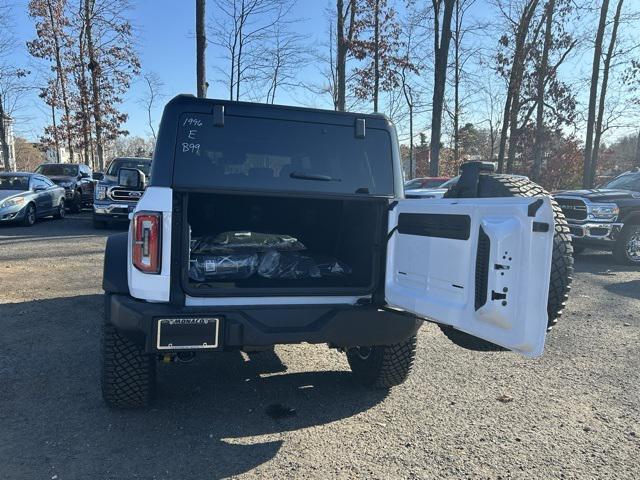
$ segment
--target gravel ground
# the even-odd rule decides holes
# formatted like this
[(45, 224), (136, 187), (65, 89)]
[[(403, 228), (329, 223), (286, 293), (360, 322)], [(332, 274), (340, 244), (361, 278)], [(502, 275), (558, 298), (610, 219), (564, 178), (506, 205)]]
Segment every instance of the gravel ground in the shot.
[[(344, 356), (323, 346), (279, 346), (273, 354), (230, 354), (200, 358), (188, 365), (174, 364), (160, 367), (158, 403), (147, 411), (115, 412), (104, 407), (99, 392), (99, 328), (102, 309), (100, 284), (106, 231), (93, 231), (88, 213), (57, 221), (42, 221), (32, 228), (0, 227), (0, 479), (144, 479), (293, 478), (637, 478), (640, 474), (640, 301), (640, 270), (613, 265), (610, 255), (598, 252), (579, 256), (570, 304), (558, 327), (550, 335), (544, 357), (529, 361), (508, 353), (480, 353), (465, 351), (450, 343), (433, 324), (420, 329), (416, 366), (408, 382), (386, 396), (353, 385)], [(296, 409), (293, 416), (275, 420), (264, 412), (273, 403)]]

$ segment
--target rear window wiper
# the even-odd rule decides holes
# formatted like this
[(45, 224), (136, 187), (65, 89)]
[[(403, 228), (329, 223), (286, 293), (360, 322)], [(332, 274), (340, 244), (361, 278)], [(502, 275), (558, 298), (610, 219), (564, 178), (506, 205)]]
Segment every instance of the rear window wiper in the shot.
[(328, 175), (319, 174), (315, 173), (308, 173), (296, 171), (289, 174), (290, 178), (301, 179), (305, 180), (326, 181), (336, 181), (340, 183), (341, 179), (332, 177)]

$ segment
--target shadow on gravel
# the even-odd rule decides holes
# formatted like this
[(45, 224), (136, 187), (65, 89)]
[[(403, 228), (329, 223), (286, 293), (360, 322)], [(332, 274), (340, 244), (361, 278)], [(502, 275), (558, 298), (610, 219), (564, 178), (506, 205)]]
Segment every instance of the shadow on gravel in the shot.
[(604, 288), (611, 293), (627, 297), (634, 299), (640, 299), (640, 280), (631, 280), (633, 281), (622, 282), (613, 284), (605, 285)]
[[(274, 352), (255, 353), (246, 358), (238, 352), (198, 357), (190, 364), (159, 365), (159, 399), (151, 409), (136, 411), (111, 411), (103, 405), (99, 390), (99, 343), (102, 303), (100, 294), (0, 305), (0, 465), (7, 478), (122, 478), (156, 478), (207, 479), (223, 478), (248, 471), (273, 458), (283, 443), (278, 433), (325, 424), (358, 414), (380, 403), (386, 395), (354, 385), (348, 372), (334, 371), (286, 374), (286, 368)], [(295, 410), (295, 414), (276, 420), (267, 415), (267, 409), (275, 404)], [(267, 439), (245, 438), (269, 434)]]
[(575, 257), (574, 268), (576, 273), (590, 273), (598, 275), (609, 275), (618, 272), (638, 272), (640, 270), (637, 266), (627, 265), (622, 265), (615, 262), (613, 255), (608, 252), (596, 252), (592, 253), (588, 251)]
[(67, 214), (66, 218), (61, 220), (51, 218), (39, 219), (35, 225), (31, 227), (26, 227), (16, 224), (10, 224), (4, 223), (0, 224), (0, 243), (5, 245), (15, 243), (49, 241), (54, 238), (60, 238), (65, 237), (70, 240), (88, 237), (103, 237), (121, 231), (126, 231), (127, 227), (127, 223), (109, 225), (109, 229), (99, 230), (94, 228), (92, 222), (92, 213), (86, 211), (80, 214)]

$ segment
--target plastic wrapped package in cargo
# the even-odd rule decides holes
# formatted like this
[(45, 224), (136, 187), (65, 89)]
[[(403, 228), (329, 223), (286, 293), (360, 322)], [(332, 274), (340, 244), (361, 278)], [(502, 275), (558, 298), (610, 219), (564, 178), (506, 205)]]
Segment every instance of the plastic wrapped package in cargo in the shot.
[(297, 289), (302, 294), (365, 294), (374, 290), (376, 274), (383, 267), (386, 226), (385, 217), (389, 201), (385, 198), (340, 199), (336, 198), (315, 198), (232, 193), (211, 193), (187, 193), (186, 228), (191, 227), (191, 249), (185, 252), (192, 261), (202, 256), (258, 254), (256, 270), (249, 275), (218, 276), (211, 273), (202, 281), (202, 265), (187, 277), (186, 290), (190, 295), (231, 294), (231, 290), (246, 290), (250, 296), (266, 289), (273, 295), (292, 295)]

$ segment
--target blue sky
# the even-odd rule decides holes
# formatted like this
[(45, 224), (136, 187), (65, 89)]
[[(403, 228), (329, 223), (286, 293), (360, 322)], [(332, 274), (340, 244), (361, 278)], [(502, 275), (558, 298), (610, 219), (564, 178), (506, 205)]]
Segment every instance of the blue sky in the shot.
[[(164, 83), (163, 93), (169, 98), (179, 93), (195, 93), (195, 41), (194, 36), (195, 12), (195, 0), (134, 0), (130, 18), (136, 30), (136, 45), (140, 56), (143, 72), (155, 72)], [(34, 23), (27, 15), (27, 0), (14, 0), (15, 32), (17, 39), (17, 46), (13, 56), (14, 64), (32, 69), (31, 82), (36, 83), (36, 65), (43, 67), (44, 63), (30, 58), (26, 49), (25, 42), (35, 37)], [(16, 133), (36, 141), (49, 119), (47, 108), (35, 93), (23, 101), (21, 111), (16, 114)], [(325, 9), (329, 4), (323, 0), (300, 0), (295, 8), (294, 15), (302, 19), (299, 29), (309, 33), (311, 42), (320, 41), (320, 36), (326, 36), (327, 21), (325, 15)], [(130, 115), (126, 127), (131, 134), (145, 136), (149, 133), (145, 112), (138, 102), (144, 93), (144, 85), (138, 78), (134, 83), (121, 108)], [(208, 79), (210, 83), (208, 97), (226, 97), (223, 87), (214, 81), (216, 73), (214, 68), (219, 55), (212, 45), (207, 48)], [(298, 103), (299, 99), (292, 99), (284, 92), (277, 99), (277, 103)], [(208, 17), (212, 12), (212, 2), (208, 1)], [(161, 114), (161, 107), (156, 113), (158, 121)]]
[[(195, 93), (195, 41), (194, 36), (195, 0), (131, 0), (132, 8), (129, 16), (136, 31), (136, 45), (141, 61), (143, 72), (155, 72), (164, 84), (165, 100), (179, 93)], [(335, 6), (335, 0), (298, 0), (291, 17), (301, 19), (295, 26), (296, 31), (308, 35), (309, 47), (321, 49), (328, 39), (328, 22), (326, 10)], [(14, 65), (27, 68), (33, 72), (28, 81), (37, 87), (40, 83), (47, 63), (29, 57), (25, 43), (35, 37), (34, 22), (27, 16), (26, 7), (28, 0), (0, 0), (11, 2), (15, 19), (14, 33), (18, 42), (12, 60)], [(48, 109), (38, 97), (35, 88), (33, 94), (23, 100), (20, 111), (15, 113), (17, 134), (36, 141), (51, 118)], [(561, 76), (574, 85), (582, 116), (585, 110), (592, 51), (586, 41), (585, 47), (561, 68)], [(132, 135), (147, 136), (150, 132), (147, 125), (146, 112), (138, 102), (145, 92), (145, 85), (141, 79), (136, 78), (120, 109), (130, 115), (125, 127)], [(207, 74), (210, 85), (208, 97), (227, 98), (226, 89), (215, 79), (220, 77), (215, 66), (227, 68), (220, 58), (221, 53), (210, 44), (207, 50)], [(291, 94), (281, 91), (275, 103), (306, 105), (322, 108), (332, 108), (329, 96), (316, 95), (299, 90)], [(483, 127), (486, 116), (486, 101), (470, 93), (467, 110), (463, 112), (463, 122), (472, 121)], [(499, 14), (488, 0), (478, 0), (467, 15), (471, 20), (492, 22), (499, 21)], [(470, 40), (484, 47), (486, 55), (493, 55), (499, 31), (493, 25), (474, 33)], [(629, 110), (624, 114), (617, 127), (608, 132), (609, 138), (637, 130), (639, 112)], [(472, 62), (480, 75), (468, 85), (470, 91), (475, 90), (474, 82), (480, 84), (493, 83), (499, 91), (502, 81), (485, 65), (480, 68), (480, 59), (474, 58)], [(584, 12), (579, 25), (572, 25), (578, 34), (591, 34), (595, 18), (593, 13)], [(312, 63), (298, 74), (301, 81), (321, 83), (318, 65)], [(416, 120), (416, 132), (428, 130), (430, 121), (427, 108)], [(430, 98), (430, 74), (423, 71), (422, 79), (425, 89), (422, 95), (426, 103)], [(207, 0), (207, 15), (210, 22), (213, 14), (213, 0)], [(406, 125), (400, 124), (401, 140), (406, 141)], [(155, 121), (159, 121), (162, 110), (160, 106), (154, 113)], [(632, 28), (625, 31), (627, 36), (636, 37)], [(639, 0), (634, 0), (628, 8), (635, 9)], [(361, 106), (364, 111), (371, 107), (368, 103)], [(580, 124), (575, 131), (581, 136)], [(403, 5), (403, 1), (397, 1), (395, 5)]]

